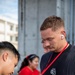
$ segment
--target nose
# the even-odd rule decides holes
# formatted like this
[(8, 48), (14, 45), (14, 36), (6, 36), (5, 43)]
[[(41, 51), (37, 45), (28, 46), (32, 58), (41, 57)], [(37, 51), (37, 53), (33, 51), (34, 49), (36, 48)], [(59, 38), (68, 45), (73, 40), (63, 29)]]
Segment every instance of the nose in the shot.
[(50, 43), (49, 41), (46, 41), (43, 43), (44, 53), (47, 53), (49, 51)]
[(45, 42), (44, 40), (43, 46), (44, 48), (48, 46), (50, 46), (50, 42), (46, 40)]

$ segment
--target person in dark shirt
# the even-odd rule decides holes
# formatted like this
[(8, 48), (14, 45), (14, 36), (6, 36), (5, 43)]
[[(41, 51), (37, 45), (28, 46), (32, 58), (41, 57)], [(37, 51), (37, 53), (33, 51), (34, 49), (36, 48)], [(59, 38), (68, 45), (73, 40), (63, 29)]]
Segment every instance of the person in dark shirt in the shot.
[(60, 17), (54, 16), (50, 16), (46, 18), (40, 28), (41, 35), (42, 41), (43, 46), (45, 54), (42, 56), (40, 64), (41, 74), (44, 75), (75, 75), (75, 46), (72, 45), (67, 42), (66, 37), (66, 33), (65, 29), (64, 22)]

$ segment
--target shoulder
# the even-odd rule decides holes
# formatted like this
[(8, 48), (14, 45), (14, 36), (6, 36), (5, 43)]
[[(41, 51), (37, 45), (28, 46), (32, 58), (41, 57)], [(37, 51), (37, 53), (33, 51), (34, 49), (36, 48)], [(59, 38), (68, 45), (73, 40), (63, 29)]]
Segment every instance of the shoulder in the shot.
[(26, 66), (27, 67), (22, 68), (24, 69), (21, 69), (25, 71), (26, 69), (26, 71), (30, 69)]
[(69, 51), (67, 53), (67, 60), (65, 60), (69, 62), (68, 63), (70, 62), (71, 64), (71, 62), (75, 64), (75, 46), (74, 45), (70, 45)]
[(68, 75), (70, 74), (70, 75), (74, 74), (72, 75), (75, 75), (75, 46), (71, 45), (70, 47), (71, 47), (68, 53), (67, 58), (64, 65), (65, 66), (65, 70), (67, 70)]
[(74, 45), (70, 45), (70, 49), (69, 54), (75, 54), (75, 46)]
[(34, 74), (37, 75), (41, 74), (40, 73), (40, 71), (36, 69), (35, 71), (34, 69)]
[(71, 49), (74, 49), (71, 51), (75, 51), (75, 46), (73, 45), (71, 45)]
[(30, 73), (30, 71), (27, 66), (23, 68), (19, 73), (19, 75), (26, 74)]

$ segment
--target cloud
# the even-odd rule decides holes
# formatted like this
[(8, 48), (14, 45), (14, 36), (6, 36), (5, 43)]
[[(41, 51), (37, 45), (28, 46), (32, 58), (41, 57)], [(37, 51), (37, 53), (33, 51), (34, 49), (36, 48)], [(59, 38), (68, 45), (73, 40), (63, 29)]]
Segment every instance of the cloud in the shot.
[(0, 3), (0, 14), (3, 15), (4, 15), (16, 18), (18, 17), (17, 13), (18, 15), (18, 0), (1, 0)]
[(18, 19), (18, 14), (16, 13), (8, 13), (8, 12), (3, 15), (8, 16), (14, 19)]

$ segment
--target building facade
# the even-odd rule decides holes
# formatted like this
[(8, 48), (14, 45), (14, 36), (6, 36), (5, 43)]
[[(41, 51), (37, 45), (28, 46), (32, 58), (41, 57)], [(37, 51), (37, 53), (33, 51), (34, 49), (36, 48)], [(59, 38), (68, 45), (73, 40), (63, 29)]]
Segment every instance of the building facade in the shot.
[(17, 21), (13, 20), (13, 19), (2, 16), (0, 16), (0, 41), (7, 41), (11, 42), (18, 50), (18, 25)]

